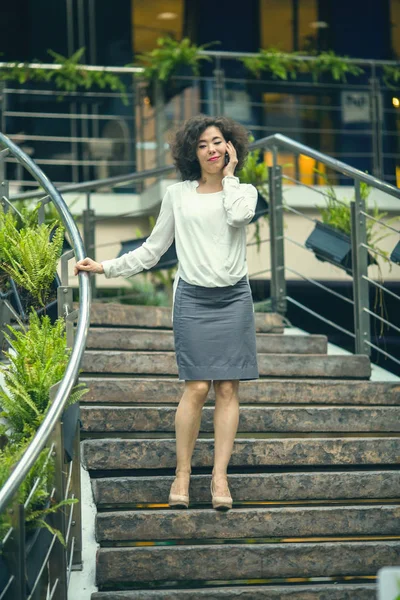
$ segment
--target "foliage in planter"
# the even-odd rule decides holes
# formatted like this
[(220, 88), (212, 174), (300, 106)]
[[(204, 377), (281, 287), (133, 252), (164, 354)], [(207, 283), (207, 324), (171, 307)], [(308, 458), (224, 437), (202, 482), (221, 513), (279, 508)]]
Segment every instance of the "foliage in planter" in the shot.
[(336, 81), (347, 82), (347, 75), (358, 76), (365, 72), (363, 69), (347, 61), (348, 57), (342, 57), (337, 55), (332, 51), (323, 52), (314, 56), (307, 57), (308, 59), (299, 53), (295, 52), (290, 53), (281, 51), (275, 48), (269, 48), (267, 49), (260, 49), (259, 55), (255, 57), (249, 57), (240, 59), (244, 65), (255, 77), (259, 78), (263, 72), (270, 73), (274, 79), (279, 79), (286, 80), (290, 78), (294, 80), (302, 73), (310, 73), (315, 81), (325, 74), (329, 74)]
[[(327, 190), (326, 207), (318, 207), (323, 223), (332, 227), (351, 237), (351, 213), (350, 202), (347, 200), (338, 200), (336, 193), (332, 185), (330, 185), (324, 173), (318, 171), (319, 175), (324, 178), (328, 186)], [(380, 253), (389, 264), (389, 253), (379, 247), (379, 242), (389, 235), (386, 233), (382, 233), (382, 226), (369, 219), (366, 219), (367, 241), (368, 246)], [(387, 216), (388, 212), (381, 212), (376, 204), (371, 209), (367, 208), (366, 211), (370, 216), (377, 220), (381, 220)], [(366, 202), (372, 189), (366, 183), (360, 181), (360, 190), (361, 198)]]
[[(66, 345), (65, 321), (60, 317), (53, 326), (48, 316), (39, 317), (32, 309), (28, 328), (22, 324), (19, 330), (8, 327), (10, 332), (6, 337), (13, 351), (5, 352), (6, 357), (10, 360), (9, 365), (1, 370), (4, 375), (7, 391), (0, 389), (0, 404), (3, 409), (2, 416), (6, 418), (7, 424), (12, 430), (15, 439), (23, 438), (35, 431), (43, 420), (50, 405), (50, 387), (63, 378), (71, 351)], [(84, 384), (78, 384), (73, 388), (69, 401), (69, 405), (79, 401), (87, 391)]]
[(164, 84), (182, 67), (189, 67), (195, 76), (200, 74), (200, 63), (203, 61), (211, 61), (210, 57), (198, 55), (200, 51), (204, 50), (214, 43), (206, 44), (199, 46), (191, 42), (189, 38), (183, 38), (180, 42), (168, 36), (158, 38), (157, 43), (157, 47), (150, 51), (139, 55), (136, 58), (137, 66), (143, 67), (144, 71), (137, 76), (143, 78), (151, 82), (158, 80)]
[[(15, 81), (21, 84), (29, 82), (54, 82), (56, 89), (67, 92), (74, 92), (78, 90), (87, 90), (97, 87), (100, 89), (107, 89), (121, 93), (124, 104), (128, 105), (128, 100), (126, 92), (126, 87), (121, 78), (114, 74), (104, 70), (94, 71), (88, 71), (81, 68), (80, 61), (85, 51), (84, 46), (78, 50), (70, 57), (66, 57), (51, 50), (47, 51), (53, 58), (55, 64), (61, 65), (61, 68), (49, 69), (29, 68), (27, 64), (21, 65), (21, 63), (11, 63), (12, 67), (0, 69), (0, 81)], [(63, 99), (62, 94), (58, 99)]]
[[(254, 185), (265, 200), (269, 197), (268, 178), (268, 168), (262, 157), (262, 149), (257, 149), (249, 152), (244, 165), (242, 169), (236, 173), (242, 184), (246, 183)], [(260, 224), (258, 220), (254, 224), (254, 239), (257, 244), (257, 248), (259, 252), (261, 242), (260, 231)], [(264, 219), (268, 220), (268, 214), (263, 215)], [(250, 142), (254, 141), (254, 139), (251, 135)]]
[[(14, 212), (10, 217), (10, 212), (6, 213), (0, 208), (0, 238), (1, 246), (0, 267), (14, 279), (15, 283), (27, 291), (40, 307), (45, 307), (55, 275), (58, 261), (61, 255), (64, 238), (64, 228), (59, 225), (52, 236), (55, 224), (27, 225), (20, 227), (19, 218)], [(32, 221), (35, 217), (30, 215)]]
[[(53, 529), (46, 520), (47, 515), (57, 512), (62, 507), (78, 502), (78, 500), (70, 498), (57, 503), (49, 499), (53, 484), (54, 466), (52, 458), (48, 456), (48, 449), (44, 449), (18, 489), (16, 500), (19, 504), (25, 504), (30, 495), (30, 499), (25, 509), (25, 524), (28, 532), (37, 528), (44, 527), (57, 536), (60, 541), (64, 546), (65, 542), (60, 531)], [(32, 439), (33, 436), (18, 440), (17, 442), (12, 433), (6, 444), (0, 451), (0, 488), (5, 484), (14, 467), (21, 458)], [(8, 511), (4, 511), (0, 516), (0, 540), (4, 537), (11, 525), (10, 515)], [(38, 482), (32, 494), (31, 493), (37, 480)]]
[[(120, 296), (119, 301), (122, 304), (133, 305), (156, 306), (169, 306), (170, 304), (167, 292), (158, 290), (155, 282), (148, 278), (150, 274), (145, 274), (142, 276), (146, 279), (142, 281), (132, 279), (128, 280), (130, 288), (126, 290), (126, 294)], [(151, 274), (152, 277), (155, 274)]]
[(383, 65), (383, 75), (382, 79), (386, 86), (391, 89), (398, 89), (400, 86), (400, 67), (395, 66)]

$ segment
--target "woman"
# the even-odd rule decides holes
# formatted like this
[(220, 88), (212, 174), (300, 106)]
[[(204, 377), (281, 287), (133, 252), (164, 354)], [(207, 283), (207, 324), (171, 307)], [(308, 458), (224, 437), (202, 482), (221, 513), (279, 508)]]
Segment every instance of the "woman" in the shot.
[(231, 456), (239, 418), (238, 381), (258, 378), (255, 329), (252, 299), (247, 274), (246, 251), (246, 226), (255, 214), (257, 191), (253, 186), (239, 183), (234, 171), (242, 167), (248, 151), (248, 134), (242, 126), (228, 118), (198, 116), (188, 120), (176, 134), (171, 146), (174, 163), (184, 180), (167, 188), (156, 224), (151, 234), (141, 247), (118, 258), (97, 263), (88, 257), (76, 264), (75, 273), (82, 270), (103, 274), (107, 277), (130, 276), (154, 266), (175, 240), (179, 266), (174, 285), (173, 325), (176, 355), (180, 379), (185, 381), (184, 391), (176, 412), (175, 422), (177, 467), (169, 498), (170, 506), (187, 508), (189, 504), (189, 487), (192, 454), (199, 431), (202, 409), (213, 381), (215, 392), (214, 430), (215, 434), (214, 461), (211, 484), (212, 503), (215, 509), (228, 509), (233, 506), (227, 480), (227, 468)]

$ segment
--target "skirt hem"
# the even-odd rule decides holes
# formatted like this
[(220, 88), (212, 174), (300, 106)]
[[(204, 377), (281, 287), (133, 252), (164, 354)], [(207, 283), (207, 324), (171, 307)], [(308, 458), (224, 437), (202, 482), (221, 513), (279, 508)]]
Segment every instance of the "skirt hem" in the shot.
[(230, 381), (233, 380), (250, 380), (259, 379), (259, 373), (257, 368), (256, 370), (253, 366), (245, 369), (232, 367), (230, 368), (223, 368), (219, 369), (206, 367), (185, 367), (179, 366), (179, 379), (184, 381), (193, 380), (211, 381), (222, 380)]

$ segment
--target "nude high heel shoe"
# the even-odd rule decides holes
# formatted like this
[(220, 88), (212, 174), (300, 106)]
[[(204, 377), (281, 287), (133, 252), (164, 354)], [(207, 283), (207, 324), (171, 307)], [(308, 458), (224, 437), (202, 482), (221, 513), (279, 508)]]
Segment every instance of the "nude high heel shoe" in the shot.
[(212, 499), (212, 504), (214, 509), (217, 510), (228, 510), (232, 508), (233, 501), (231, 495), (227, 496), (218, 496), (214, 494), (213, 485), (213, 479), (211, 478), (210, 486)]
[[(187, 509), (189, 505), (189, 494), (176, 494), (172, 492), (172, 487), (176, 481), (176, 477), (171, 487), (169, 496), (168, 503), (171, 508), (182, 508)], [(189, 488), (190, 474), (188, 474), (188, 490)]]

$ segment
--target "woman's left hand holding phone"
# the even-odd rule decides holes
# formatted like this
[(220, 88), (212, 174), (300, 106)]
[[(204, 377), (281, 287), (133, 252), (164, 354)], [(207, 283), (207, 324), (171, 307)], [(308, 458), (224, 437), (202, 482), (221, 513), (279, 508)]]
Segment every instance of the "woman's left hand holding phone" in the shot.
[(233, 144), (229, 141), (226, 146), (226, 150), (228, 154), (229, 158), (229, 161), (223, 170), (223, 176), (234, 176), (234, 174), (238, 161), (236, 150)]

